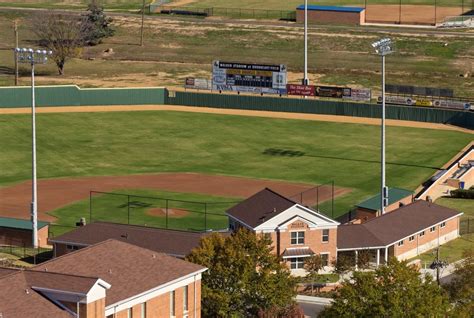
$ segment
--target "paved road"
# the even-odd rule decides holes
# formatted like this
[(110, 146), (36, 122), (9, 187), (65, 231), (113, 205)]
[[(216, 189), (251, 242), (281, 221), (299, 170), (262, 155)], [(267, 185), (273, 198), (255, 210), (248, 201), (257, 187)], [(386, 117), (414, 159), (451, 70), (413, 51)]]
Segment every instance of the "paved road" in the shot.
[(323, 310), (326, 305), (324, 304), (311, 303), (303, 302), (298, 302), (299, 306), (303, 309), (305, 316), (313, 318), (313, 317), (317, 317), (319, 313)]

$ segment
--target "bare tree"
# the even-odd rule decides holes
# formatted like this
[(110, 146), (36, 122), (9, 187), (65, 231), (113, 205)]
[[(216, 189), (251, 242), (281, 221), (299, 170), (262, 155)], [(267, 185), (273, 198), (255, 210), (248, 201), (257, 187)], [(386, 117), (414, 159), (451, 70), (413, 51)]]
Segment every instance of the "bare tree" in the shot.
[(37, 37), (40, 45), (47, 48), (53, 52), (52, 59), (56, 64), (60, 75), (64, 75), (64, 68), (66, 61), (70, 58), (76, 57), (80, 55), (83, 47), (85, 35), (89, 32), (90, 26), (85, 17), (81, 15), (53, 12), (42, 12), (35, 15), (32, 20), (32, 30)]

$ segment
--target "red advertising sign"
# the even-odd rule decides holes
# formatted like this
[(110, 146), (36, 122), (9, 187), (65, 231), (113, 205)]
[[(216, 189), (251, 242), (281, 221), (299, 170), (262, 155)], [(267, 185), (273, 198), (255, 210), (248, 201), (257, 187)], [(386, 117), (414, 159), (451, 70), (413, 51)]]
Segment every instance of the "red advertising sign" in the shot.
[(316, 92), (315, 87), (316, 86), (308, 85), (307, 85), (287, 84), (287, 94), (290, 95), (310, 96), (315, 96)]

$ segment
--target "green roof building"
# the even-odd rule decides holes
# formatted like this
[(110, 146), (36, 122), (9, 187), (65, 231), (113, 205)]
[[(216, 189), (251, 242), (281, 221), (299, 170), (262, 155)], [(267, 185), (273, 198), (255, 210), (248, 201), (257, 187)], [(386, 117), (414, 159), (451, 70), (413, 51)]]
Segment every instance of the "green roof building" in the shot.
[[(388, 193), (388, 205), (385, 210), (387, 212), (393, 211), (403, 205), (408, 204), (413, 202), (413, 196), (414, 192), (409, 190), (398, 188), (389, 188)], [(378, 194), (356, 205), (357, 211), (357, 218), (362, 219), (366, 219), (381, 215), (380, 214), (381, 195), (379, 192)], [(372, 214), (374, 215), (367, 215), (367, 213)]]
[[(13, 218), (0, 217), (0, 244), (7, 245), (25, 247), (30, 247), (32, 244), (32, 222), (29, 220)], [(49, 222), (38, 221), (38, 245), (41, 247), (48, 247), (48, 242)]]

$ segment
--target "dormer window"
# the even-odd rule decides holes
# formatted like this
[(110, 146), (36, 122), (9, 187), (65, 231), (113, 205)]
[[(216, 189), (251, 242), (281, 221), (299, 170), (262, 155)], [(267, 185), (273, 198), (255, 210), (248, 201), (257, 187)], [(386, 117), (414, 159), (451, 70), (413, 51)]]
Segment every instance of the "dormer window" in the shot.
[(304, 244), (304, 239), (305, 233), (304, 231), (301, 231), (297, 232), (291, 232), (291, 245), (297, 245)]

